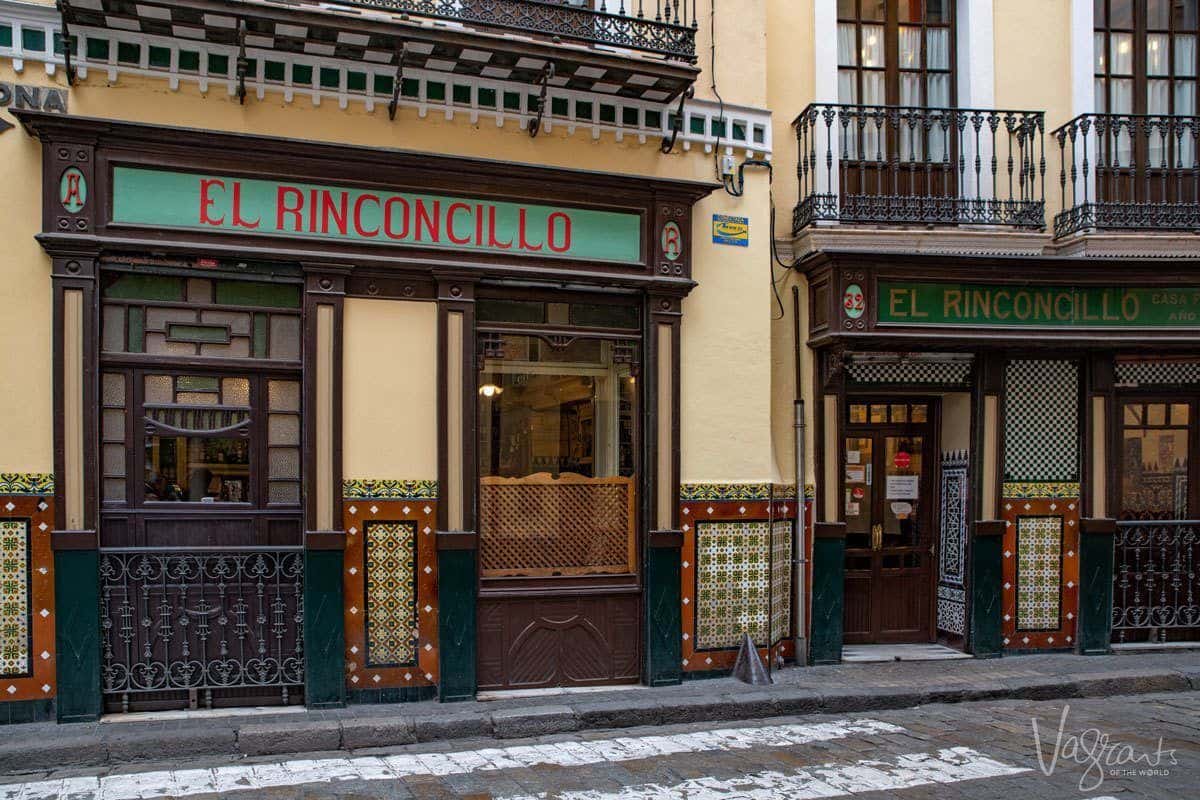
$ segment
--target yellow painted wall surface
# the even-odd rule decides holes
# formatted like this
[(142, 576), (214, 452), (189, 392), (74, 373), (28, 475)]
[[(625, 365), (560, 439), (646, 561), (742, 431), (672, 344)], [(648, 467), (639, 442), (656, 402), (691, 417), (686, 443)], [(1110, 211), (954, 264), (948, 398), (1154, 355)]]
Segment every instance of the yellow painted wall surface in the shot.
[[(0, 259), (0, 319), (2, 323), (0, 354), (0, 472), (53, 472), (52, 383), (52, 303), (49, 258), (32, 237), (41, 229), (41, 145), (18, 129), (0, 135), (0, 170), (6, 190), (0, 193), (0, 236), (5, 244)], [(7, 62), (0, 65), (0, 80), (9, 81), (15, 78)]]
[(436, 375), (437, 305), (431, 302), (360, 299), (347, 298), (344, 311), (343, 400), (343, 473), (345, 478), (408, 479), (434, 479), (437, 475), (437, 391)]
[(772, 296), (771, 350), (772, 440), (777, 469), (784, 482), (793, 482), (795, 474), (795, 411), (794, 406), (796, 377), (793, 287), (799, 287), (800, 339), (802, 345), (801, 385), (805, 401), (806, 450), (804, 483), (814, 484), (815, 426), (813, 384), (814, 352), (805, 346), (809, 316), (807, 281), (796, 271), (786, 272), (776, 264), (775, 271), (782, 311)]
[[(769, 211), (765, 172), (747, 172), (745, 197), (736, 200), (719, 191), (696, 205), (694, 220), (696, 235), (694, 275), (699, 285), (683, 303), (681, 398), (682, 482), (773, 481), (778, 479), (771, 448), (770, 423), (771, 393), (770, 318), (771, 312)], [(744, 248), (711, 243), (711, 214), (715, 212), (751, 218), (750, 245)]]
[(767, 31), (768, 108), (772, 111), (774, 179), (777, 233), (779, 239), (786, 239), (791, 230), (792, 210), (798, 201), (797, 148), (791, 123), (815, 97), (813, 3), (831, 0), (768, 0), (766, 11)]
[[(725, 102), (760, 107), (766, 106), (768, 97), (768, 79), (765, 60), (767, 45), (767, 24), (766, 7), (774, 0), (701, 0), (697, 5), (699, 25), (696, 34), (698, 65), (703, 71), (696, 83), (696, 97), (716, 101), (718, 93)], [(715, 70), (712, 32), (715, 24)], [(714, 72), (716, 79), (716, 92), (712, 88)]]

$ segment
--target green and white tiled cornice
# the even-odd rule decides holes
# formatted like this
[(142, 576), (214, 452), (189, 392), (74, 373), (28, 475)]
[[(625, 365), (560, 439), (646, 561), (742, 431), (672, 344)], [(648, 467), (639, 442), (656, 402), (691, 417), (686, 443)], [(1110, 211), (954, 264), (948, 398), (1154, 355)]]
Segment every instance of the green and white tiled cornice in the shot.
[[(102, 72), (109, 84), (124, 76), (163, 78), (173, 92), (185, 83), (195, 84), (203, 94), (215, 88), (235, 96), (238, 48), (199, 40), (157, 36), (140, 32), (72, 26), (71, 33), (79, 44), (72, 61), (81, 80), (91, 71)], [(271, 92), (287, 103), (308, 99), (315, 106), (329, 101), (344, 109), (360, 103), (368, 113), (385, 111), (391, 99), (395, 67), (327, 56), (248, 46), (244, 50), (252, 69), (245, 82), (248, 94), (262, 101)], [(519, 82), (406, 67), (397, 105), (425, 118), (431, 112), (450, 120), (460, 116), (476, 126), (482, 117), (494, 120), (498, 128), (510, 124), (524, 131), (535, 115), (529, 104), (538, 89)], [(669, 131), (676, 108), (659, 102), (550, 86), (545, 103), (551, 111), (542, 119), (542, 131), (564, 128), (569, 135), (588, 134), (593, 140), (609, 134), (619, 142), (627, 137), (656, 148)], [(772, 114), (766, 109), (693, 99), (685, 104), (683, 124), (678, 137), (682, 150), (742, 152), (748, 157), (770, 158), (772, 151)], [(0, 58), (10, 58), (15, 72), (22, 73), (28, 61), (42, 63), (51, 76), (66, 66), (62, 50), (61, 20), (54, 6), (7, 0), (0, 0)]]
[(0, 495), (33, 495), (40, 496), (53, 494), (55, 487), (54, 475), (50, 473), (0, 473)]
[(436, 480), (380, 479), (373, 478), (367, 479), (348, 479), (343, 482), (343, 498), (348, 499), (400, 500), (436, 500), (438, 496), (438, 484)]

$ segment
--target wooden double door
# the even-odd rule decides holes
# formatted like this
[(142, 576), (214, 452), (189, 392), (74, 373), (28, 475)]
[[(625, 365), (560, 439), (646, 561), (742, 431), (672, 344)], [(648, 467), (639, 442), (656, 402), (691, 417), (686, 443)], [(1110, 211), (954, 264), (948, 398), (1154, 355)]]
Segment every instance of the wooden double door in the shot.
[(843, 442), (843, 513), (847, 526), (845, 565), (844, 641), (849, 644), (931, 642), (932, 637), (933, 510), (936, 498), (935, 463), (937, 451), (934, 436), (932, 400), (858, 401), (848, 402), (846, 432)]

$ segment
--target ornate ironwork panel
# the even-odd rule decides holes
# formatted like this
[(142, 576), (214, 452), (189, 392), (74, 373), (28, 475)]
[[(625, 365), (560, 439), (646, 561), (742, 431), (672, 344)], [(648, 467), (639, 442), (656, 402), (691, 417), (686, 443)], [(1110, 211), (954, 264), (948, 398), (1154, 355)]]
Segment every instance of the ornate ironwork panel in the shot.
[(1115, 114), (1084, 114), (1072, 120), (1050, 134), (1057, 142), (1061, 154), (1060, 184), (1063, 211), (1055, 216), (1054, 233), (1059, 238), (1090, 229), (1163, 230), (1191, 231), (1200, 226), (1200, 117), (1185, 116)]
[(1113, 641), (1118, 642), (1137, 640), (1166, 641), (1173, 631), (1189, 628), (1200, 634), (1200, 521), (1133, 521), (1119, 523), (1115, 543), (1113, 607)]
[(303, 685), (303, 552), (297, 548), (228, 549), (203, 552), (130, 549), (101, 551), (102, 686), (105, 694), (268, 687), (279, 687), (286, 703), (288, 688)]
[(799, 150), (798, 173), (801, 194), (793, 216), (794, 233), (819, 221), (945, 225), (970, 224), (1003, 225), (1040, 230), (1044, 228), (1046, 167), (1043, 112), (1028, 111), (823, 104), (809, 105), (794, 122)]
[(417, 0), (344, 0), (340, 5), (373, 7), (465, 22), (473, 22), (530, 33), (539, 33), (579, 41), (634, 49), (663, 55), (688, 62), (696, 62), (695, 35), (697, 21), (694, 0), (602, 0), (599, 4), (586, 0)]

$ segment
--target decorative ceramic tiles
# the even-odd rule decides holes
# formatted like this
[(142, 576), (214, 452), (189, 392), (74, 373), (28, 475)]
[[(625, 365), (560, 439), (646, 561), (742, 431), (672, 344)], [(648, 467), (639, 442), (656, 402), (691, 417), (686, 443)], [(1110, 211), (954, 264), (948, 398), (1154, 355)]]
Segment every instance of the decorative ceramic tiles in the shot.
[(791, 556), (794, 525), (792, 520), (784, 520), (772, 521), (772, 575), (771, 586), (772, 624), (771, 644), (777, 643), (789, 634), (791, 622), (792, 570)]
[(938, 629), (958, 636), (966, 636), (965, 609), (965, 590), (958, 588), (939, 585), (937, 601), (937, 621)]
[(1200, 383), (1200, 361), (1152, 361), (1130, 362), (1119, 361), (1115, 365), (1115, 379), (1118, 384), (1138, 386), (1151, 386), (1155, 385), (1172, 386)]
[(367, 666), (395, 666), (412, 664), (415, 659), (415, 642), (418, 637), (416, 612), (415, 557), (416, 524), (411, 522), (369, 522), (364, 525), (365, 549), (366, 616)]
[(1018, 631), (1056, 629), (1060, 626), (1061, 601), (1063, 518), (1049, 516), (1017, 516), (1017, 616), (1016, 627)]
[(967, 451), (944, 453), (942, 461), (941, 513), (939, 580), (947, 585), (962, 586), (965, 567), (965, 545), (967, 534), (968, 489), (969, 483)]
[(0, 519), (0, 677), (28, 675), (30, 669), (30, 627), (29, 536), (30, 525), (28, 520)]
[(343, 482), (343, 496), (347, 499), (436, 499), (438, 492), (437, 480), (356, 479), (348, 479)]
[(1081, 488), (1080, 484), (1071, 482), (1053, 482), (1037, 481), (1035, 482), (1007, 482), (1002, 485), (1002, 497), (1008, 499), (1051, 499), (1058, 498), (1063, 499), (1080, 497)]
[[(343, 578), (344, 589), (345, 661), (347, 688), (361, 702), (369, 702), (370, 690), (427, 690), (437, 684), (439, 671), (436, 525), (437, 501), (431, 498), (382, 499), (375, 497), (345, 497), (342, 505), (346, 544)], [(387, 486), (399, 486), (403, 481), (370, 481)], [(418, 482), (432, 488), (434, 481)]]
[(874, 362), (852, 361), (846, 364), (846, 374), (850, 381), (856, 383), (883, 384), (921, 384), (962, 386), (969, 383), (973, 365), (971, 361), (954, 360), (941, 362), (923, 361)]
[(1006, 364), (1004, 402), (1004, 480), (1018, 482), (1045, 481), (1076, 481), (1079, 477), (1079, 363), (1071, 360), (1013, 360)]
[(741, 521), (737, 522), (705, 522), (697, 524), (697, 646), (702, 649), (736, 647), (744, 632), (749, 632), (756, 643), (766, 645), (771, 577), (770, 565), (771, 523), (767, 521)]
[(680, 485), (680, 495), (681, 501), (695, 501), (700, 500), (719, 501), (762, 501), (771, 499), (772, 491), (772, 483), (692, 483)]
[[(45, 700), (55, 697), (56, 676), (53, 554), (50, 544), (54, 516), (52, 496), (30, 495), (0, 495), (0, 704), (7, 701)], [(46, 487), (51, 481), (22, 484), (27, 488)]]
[(46, 473), (0, 473), (0, 495), (39, 495), (50, 496), (54, 494), (54, 475)]

